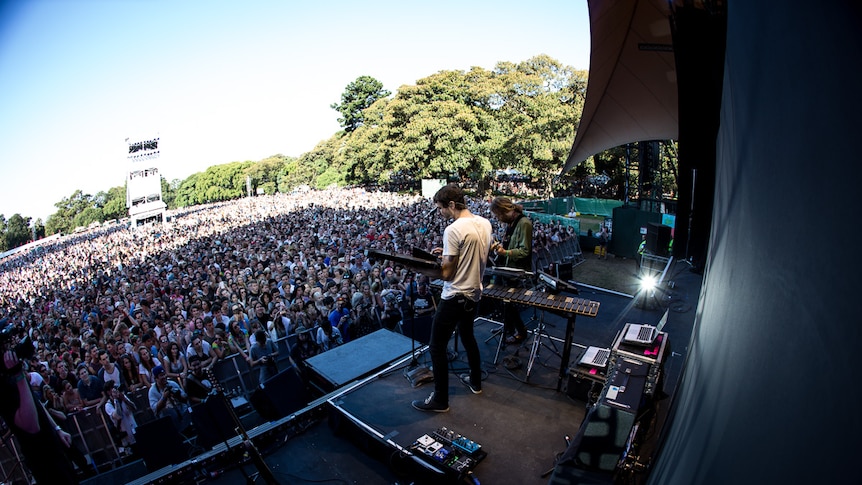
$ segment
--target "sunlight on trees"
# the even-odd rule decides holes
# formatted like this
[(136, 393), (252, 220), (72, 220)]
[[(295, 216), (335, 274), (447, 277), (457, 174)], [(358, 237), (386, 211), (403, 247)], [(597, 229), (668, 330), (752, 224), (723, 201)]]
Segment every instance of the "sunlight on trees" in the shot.
[[(475, 67), (467, 71), (441, 71), (418, 80), (415, 85), (403, 86), (393, 95), (371, 76), (361, 76), (346, 86), (339, 103), (329, 106), (342, 116), (338, 119), (342, 129), (297, 158), (277, 154), (258, 161), (239, 161), (213, 166), (182, 179), (161, 180), (162, 199), (170, 209), (246, 197), (248, 179), (252, 194), (286, 193), (301, 185), (322, 188), (332, 185), (383, 184), (395, 179), (414, 181), (429, 177), (448, 177), (487, 182), (495, 172), (514, 169), (542, 187), (542, 196), (553, 197), (553, 191), (594, 175), (607, 175), (608, 183), (619, 199), (627, 178), (631, 187), (632, 173), (626, 170), (625, 146), (598, 153), (563, 177), (559, 176), (573, 142), (583, 109), (588, 72), (571, 68), (544, 54), (516, 63), (500, 61), (491, 70)], [(92, 196), (77, 190), (55, 204), (57, 212), (30, 228), (30, 219), (15, 214), (8, 221), (0, 214), (0, 245), (30, 240), (34, 228), (38, 235), (72, 232), (76, 227), (127, 216), (125, 186), (118, 186)], [(664, 143), (661, 164), (663, 193), (676, 194), (676, 143)]]

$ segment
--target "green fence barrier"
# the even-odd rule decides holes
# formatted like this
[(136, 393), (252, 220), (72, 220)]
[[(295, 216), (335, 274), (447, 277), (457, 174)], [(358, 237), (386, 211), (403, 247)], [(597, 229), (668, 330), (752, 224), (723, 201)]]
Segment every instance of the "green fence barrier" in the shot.
[(544, 224), (558, 224), (564, 227), (573, 227), (575, 234), (580, 234), (580, 221), (576, 219), (558, 215), (533, 212), (525, 210), (525, 214), (532, 220)]
[(564, 215), (575, 212), (585, 215), (591, 215), (607, 217), (612, 217), (614, 209), (623, 205), (623, 201), (608, 199), (564, 197), (560, 197), (546, 200), (539, 200), (525, 201), (521, 202), (525, 210), (534, 212), (555, 215)]
[(538, 213), (549, 213), (548, 208), (549, 208), (547, 200), (532, 200), (530, 201), (524, 201), (520, 202), (526, 212), (527, 211)]

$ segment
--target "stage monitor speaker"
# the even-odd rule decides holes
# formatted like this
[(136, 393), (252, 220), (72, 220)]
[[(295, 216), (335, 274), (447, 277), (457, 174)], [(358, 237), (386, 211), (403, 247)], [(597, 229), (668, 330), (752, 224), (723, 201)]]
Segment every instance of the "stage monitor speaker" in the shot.
[(113, 485), (123, 483), (130, 483), (142, 477), (148, 473), (147, 468), (143, 460), (136, 460), (129, 463), (110, 470), (106, 471), (80, 482), (80, 485)]
[[(430, 331), (434, 315), (434, 310), (429, 310), (421, 315), (410, 318), (405, 318), (402, 322), (402, 332), (404, 336), (415, 339), (417, 347), (423, 345), (427, 345), (430, 341)], [(490, 313), (492, 309), (490, 306), (482, 308), (482, 303), (491, 303), (495, 301), (490, 298), (484, 298), (480, 300), (480, 311)]]
[(305, 362), (309, 384), (317, 388), (324, 393), (328, 393), (348, 383), (364, 377), (390, 364), (396, 360), (410, 355), (412, 344), (410, 337), (385, 329), (380, 329), (309, 358)]
[(237, 435), (235, 422), (223, 397), (211, 395), (204, 401), (192, 406), (192, 418), (197, 434), (197, 445), (207, 449), (212, 448), (215, 444), (223, 442)]
[(635, 420), (635, 415), (601, 403), (592, 409), (586, 419), (586, 427), (579, 431), (579, 443), (575, 457), (576, 461), (587, 469), (611, 472), (615, 469), (624, 449)]
[(282, 418), (305, 407), (308, 402), (305, 384), (295, 367), (291, 366), (266, 381), (253, 392), (250, 400), (252, 405), (262, 418), (272, 421)]
[(573, 265), (572, 261), (563, 261), (561, 262), (554, 263), (555, 268), (555, 272), (554, 276), (559, 279), (563, 281), (570, 281), (573, 277)]
[(136, 454), (142, 458), (148, 471), (152, 472), (166, 466), (180, 463), (187, 459), (187, 453), (184, 448), (183, 439), (174, 426), (170, 417), (165, 416), (138, 426), (135, 433), (136, 444), (132, 446)]
[(652, 223), (648, 223), (647, 230), (646, 249), (653, 254), (664, 257), (668, 256), (668, 247), (671, 237), (671, 227), (662, 224)]

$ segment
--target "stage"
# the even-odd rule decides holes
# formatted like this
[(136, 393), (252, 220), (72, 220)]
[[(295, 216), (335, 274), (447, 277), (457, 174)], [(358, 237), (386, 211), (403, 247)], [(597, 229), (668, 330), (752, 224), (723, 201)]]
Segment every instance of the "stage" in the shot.
[[(342, 365), (324, 362), (316, 367), (343, 372), (344, 368), (376, 369), (355, 379), (348, 375), (317, 375), (316, 380), (340, 387), (315, 397), (308, 406), (278, 420), (267, 422), (248, 431), (276, 479), (283, 483), (301, 483), (305, 481), (343, 481), (351, 483), (470, 483), (440, 464), (420, 457), (421, 451), (413, 447), (419, 438), (444, 427), (480, 445), (486, 456), (470, 468), (476, 479), (485, 484), (547, 484), (556, 461), (567, 448), (567, 437), (575, 437), (588, 411), (587, 399), (569, 373), (560, 381), (560, 368), (577, 362), (587, 346), (609, 347), (627, 322), (655, 324), (667, 308), (671, 309), (665, 330), (672, 346), (665, 359), (661, 389), (656, 398), (660, 402), (651, 443), (643, 443), (641, 454), (653, 453), (679, 376), (694, 318), (701, 278), (680, 264), (671, 275), (675, 288), (641, 304), (626, 296), (582, 287), (579, 297), (601, 303), (596, 318), (576, 317), (570, 362), (562, 364), (561, 357), (567, 320), (551, 312), (525, 308), (521, 315), (530, 330), (536, 329), (538, 319), (544, 319), (545, 329), (530, 375), (525, 375), (533, 336), (517, 347), (507, 345), (497, 357), (499, 315), (485, 311), (474, 326), (484, 365), (483, 393), (474, 396), (456, 377), (467, 369), (466, 356), (456, 338), (450, 339), (450, 412), (426, 414), (411, 407), (411, 400), (426, 398), (433, 388), (431, 381), (414, 388), (405, 375), (412, 364), (411, 348), (415, 348), (419, 365), (431, 365), (425, 342), (410, 343), (409, 322), (405, 322), (405, 334), (378, 335), (368, 340), (377, 342), (366, 349), (361, 339), (339, 357)], [(240, 446), (238, 438), (229, 443), (173, 468), (175, 483), (177, 468), (197, 468), (180, 480), (225, 484), (236, 483), (257, 472), (250, 460), (240, 467), (234, 466), (241, 455), (223, 449)], [(393, 341), (392, 360), (380, 367), (382, 342)], [(137, 483), (166, 483), (164, 470), (141, 478)], [(352, 361), (365, 355), (375, 362), (363, 366)], [(517, 357), (522, 365), (513, 369), (509, 357)], [(411, 323), (417, 327), (430, 324), (430, 319)], [(226, 457), (206, 459), (221, 452)]]

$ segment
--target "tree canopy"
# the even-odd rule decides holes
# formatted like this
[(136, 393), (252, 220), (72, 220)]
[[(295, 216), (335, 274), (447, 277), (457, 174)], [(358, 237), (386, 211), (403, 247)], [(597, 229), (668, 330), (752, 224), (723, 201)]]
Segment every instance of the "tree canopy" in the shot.
[[(329, 106), (339, 112), (342, 129), (297, 158), (277, 154), (258, 161), (238, 161), (209, 167), (182, 180), (161, 180), (162, 199), (170, 209), (235, 199), (249, 194), (287, 192), (300, 185), (322, 188), (332, 185), (379, 184), (397, 180), (418, 180), (431, 177), (483, 181), (502, 170), (514, 170), (541, 187), (540, 193), (548, 198), (558, 189), (571, 190), (573, 180), (601, 174), (610, 190), (603, 189), (598, 195), (637, 197), (622, 188), (638, 184), (628, 169), (625, 147), (611, 149), (587, 160), (561, 180), (557, 178), (573, 142), (582, 111), (588, 72), (573, 69), (544, 54), (517, 63), (500, 62), (492, 69), (444, 70), (418, 80), (415, 85), (402, 86), (394, 96), (371, 76), (361, 76), (346, 86), (339, 103)], [(0, 214), (1, 243), (5, 250), (27, 242), (35, 232), (38, 237), (59, 232), (68, 233), (81, 226), (127, 216), (125, 186), (118, 186), (92, 196), (77, 190), (54, 205), (58, 209), (43, 225), (40, 219), (30, 228), (31, 218), (14, 215), (8, 221)], [(669, 176), (661, 182), (664, 193), (675, 193), (676, 175), (673, 157), (662, 156), (662, 168)], [(663, 154), (673, 153), (675, 145), (669, 144)]]
[(17, 213), (3, 221), (4, 228), (3, 239), (4, 250), (14, 248), (23, 245), (32, 239), (32, 234), (30, 228), (30, 217), (24, 217)]
[(511, 168), (540, 179), (549, 190), (554, 175), (558, 173), (568, 153), (582, 109), (587, 73), (575, 70), (543, 55), (517, 64), (501, 62), (491, 71), (475, 67), (468, 71), (443, 71), (419, 80), (415, 86), (403, 86), (391, 101), (379, 101), (365, 110), (366, 122), (349, 135), (344, 152), (349, 182), (385, 181), (397, 173), (419, 178), (443, 174), (464, 178), (483, 178), (496, 169)]
[(379, 99), (388, 97), (392, 92), (384, 89), (383, 84), (371, 76), (363, 75), (348, 84), (341, 96), (341, 104), (334, 103), (330, 106), (343, 116), (337, 120), (347, 133), (354, 131), (364, 123), (364, 110), (370, 106)]

